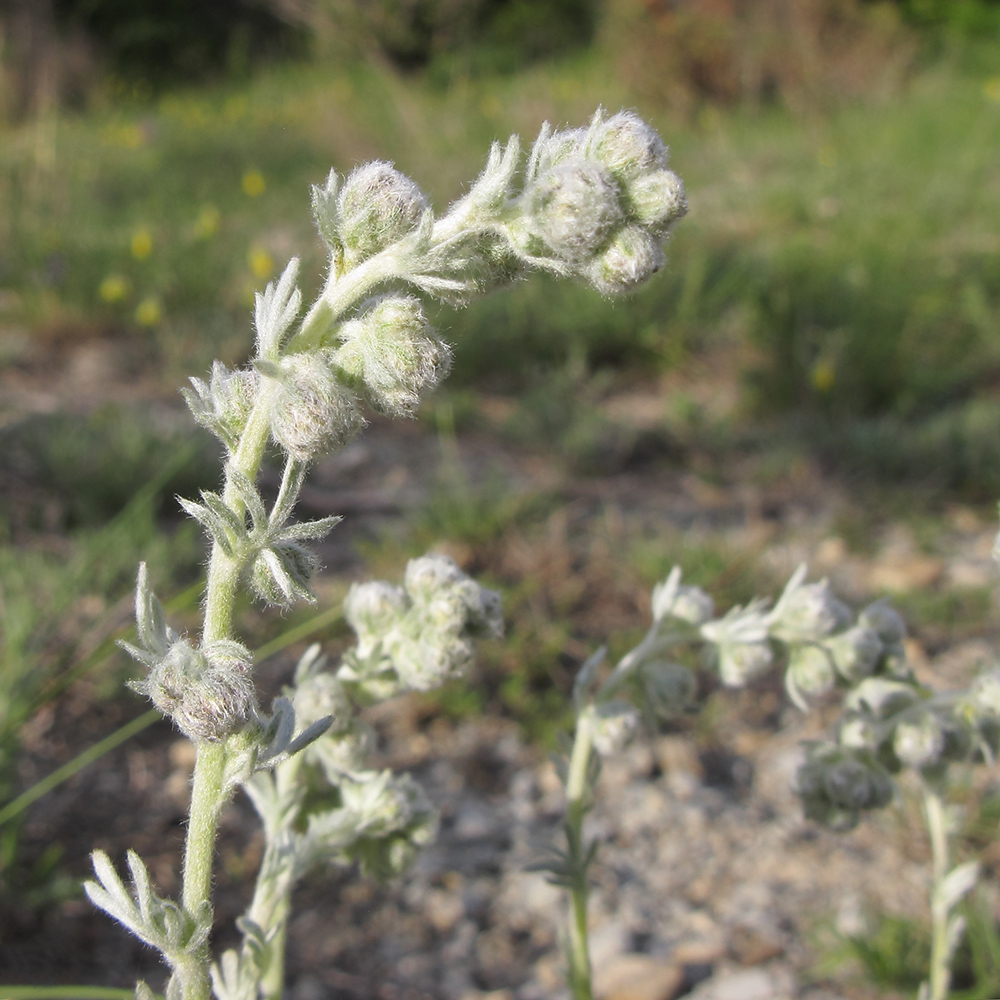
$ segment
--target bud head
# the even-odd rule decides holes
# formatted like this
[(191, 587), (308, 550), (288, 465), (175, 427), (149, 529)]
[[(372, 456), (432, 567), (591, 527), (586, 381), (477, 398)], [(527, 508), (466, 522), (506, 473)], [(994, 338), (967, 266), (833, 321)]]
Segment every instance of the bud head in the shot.
[(973, 682), (970, 688), (970, 696), (977, 714), (1000, 719), (1000, 670), (995, 669), (978, 676)]
[(873, 603), (863, 610), (858, 619), (859, 624), (865, 625), (874, 630), (883, 644), (888, 646), (902, 642), (906, 635), (906, 628), (902, 618), (884, 598)]
[(408, 605), (406, 597), (400, 588), (383, 581), (376, 581), (352, 585), (343, 603), (345, 618), (358, 636), (363, 639), (372, 638), (376, 639), (391, 628), (405, 611)]
[(540, 177), (530, 192), (531, 211), (540, 234), (551, 249), (568, 263), (579, 266), (589, 259), (607, 240), (612, 230), (623, 219), (618, 190), (611, 175), (597, 162), (573, 158), (555, 166)]
[(850, 619), (850, 610), (832, 594), (826, 579), (809, 585), (798, 583), (801, 578), (798, 572), (789, 584), (772, 613), (772, 634), (777, 638), (790, 643), (815, 640), (825, 637), (845, 626)]
[(207, 652), (192, 646), (187, 640), (181, 639), (172, 645), (164, 658), (153, 667), (146, 679), (133, 685), (136, 690), (147, 695), (156, 707), (171, 718), (182, 732), (196, 742), (217, 742), (236, 732), (256, 715), (255, 693), (250, 675), (250, 653), (235, 643), (217, 644), (225, 648), (218, 650), (208, 647)]
[(652, 613), (656, 621), (667, 618), (683, 621), (695, 626), (699, 626), (710, 620), (714, 613), (714, 601), (701, 587), (682, 585), (680, 567), (675, 566), (666, 580), (654, 586), (652, 593)]
[(788, 666), (789, 681), (800, 693), (819, 697), (831, 691), (835, 685), (836, 675), (833, 660), (826, 650), (820, 646), (809, 643), (795, 646), (791, 653)]
[(621, 111), (601, 124), (590, 147), (594, 156), (601, 161), (623, 185), (641, 174), (666, 168), (668, 156), (666, 147), (657, 132), (633, 112)]
[(871, 675), (875, 668), (883, 651), (882, 644), (877, 634), (871, 627), (859, 624), (844, 632), (829, 638), (824, 645), (832, 657), (839, 675), (850, 683), (856, 683)]
[(428, 206), (427, 199), (414, 182), (386, 162), (373, 161), (356, 168), (346, 179), (337, 198), (338, 234), (344, 249), (345, 263), (350, 267), (390, 246), (416, 228)]
[(720, 677), (725, 686), (736, 687), (742, 686), (765, 673), (772, 663), (774, 658), (773, 650), (767, 641), (757, 642), (720, 644), (717, 651)]
[(650, 231), (655, 237), (664, 237), (672, 223), (686, 214), (688, 207), (683, 181), (670, 170), (658, 170), (640, 176), (631, 181), (626, 190), (626, 198), (631, 219)]
[(325, 351), (291, 354), (282, 360), (278, 377), (279, 384), (273, 398), (271, 412), (271, 427), (273, 438), (294, 458), (301, 461), (309, 461), (347, 442), (365, 424), (353, 393), (338, 380)]
[(904, 720), (896, 725), (893, 740), (893, 750), (896, 756), (903, 765), (918, 769), (933, 767), (939, 762), (945, 747), (945, 735), (943, 727), (933, 712), (927, 711), (920, 714), (917, 718)]
[(620, 751), (632, 740), (638, 730), (639, 724), (639, 712), (631, 705), (621, 699), (599, 704), (594, 707), (592, 718), (592, 737), (594, 747), (601, 756), (607, 756)]
[(619, 229), (598, 256), (586, 265), (583, 274), (600, 293), (611, 296), (632, 291), (664, 266), (665, 260), (663, 248), (660, 243), (642, 227), (634, 224)]
[(379, 300), (360, 318), (343, 324), (341, 331), (342, 345), (333, 356), (334, 363), (362, 389), (376, 410), (396, 416), (413, 416), (419, 404), (421, 392), (436, 385), (451, 369), (451, 348), (438, 338), (427, 323), (419, 300), (411, 297), (389, 296)]
[(655, 715), (662, 719), (672, 718), (684, 712), (695, 700), (697, 693), (697, 679), (692, 670), (681, 664), (673, 662), (653, 661), (642, 664), (640, 678), (643, 693), (649, 707)]

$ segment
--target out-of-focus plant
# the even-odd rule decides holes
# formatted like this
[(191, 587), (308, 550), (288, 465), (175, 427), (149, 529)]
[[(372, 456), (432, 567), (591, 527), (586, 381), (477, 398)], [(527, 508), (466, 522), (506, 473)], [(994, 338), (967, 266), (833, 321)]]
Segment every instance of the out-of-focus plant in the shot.
[(638, 731), (643, 720), (652, 725), (693, 709), (700, 686), (686, 650), (699, 649), (703, 663), (728, 687), (742, 687), (783, 662), (785, 689), (794, 704), (803, 710), (841, 688), (844, 708), (833, 740), (808, 743), (795, 783), (807, 818), (843, 832), (852, 829), (866, 812), (888, 806), (900, 793), (894, 778), (906, 769), (917, 774), (932, 853), (930, 970), (919, 994), (921, 1000), (946, 1000), (953, 958), (966, 924), (956, 909), (976, 883), (981, 869), (975, 860), (952, 866), (948, 837), (956, 830), (955, 812), (946, 805), (949, 766), (958, 763), (993, 761), (1000, 743), (1000, 669), (983, 672), (966, 690), (937, 692), (916, 680), (905, 655), (903, 618), (885, 601), (874, 602), (856, 616), (831, 591), (826, 581), (806, 583), (806, 567), (799, 567), (774, 605), (760, 599), (716, 617), (713, 599), (699, 587), (683, 585), (679, 566), (652, 593), (652, 623), (644, 639), (609, 671), (602, 670), (606, 650), (601, 649), (582, 666), (574, 686), (576, 722), (572, 748), (560, 771), (566, 788), (565, 846), (551, 847), (551, 857), (534, 866), (570, 893), (570, 913), (567, 942), (570, 983), (576, 1000), (592, 998), (586, 919), (589, 871), (599, 844), (585, 839), (583, 821), (592, 803), (601, 757), (619, 751)]

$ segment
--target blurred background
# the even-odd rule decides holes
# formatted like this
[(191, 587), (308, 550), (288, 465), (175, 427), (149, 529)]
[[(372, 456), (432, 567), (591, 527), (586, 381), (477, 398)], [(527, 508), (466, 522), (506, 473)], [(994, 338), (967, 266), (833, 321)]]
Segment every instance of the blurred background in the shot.
[[(671, 238), (668, 269), (632, 299), (606, 302), (586, 288), (536, 278), (460, 313), (438, 310), (438, 324), (457, 351), (454, 373), (414, 425), (373, 424), (360, 443), (318, 469), (303, 509), (348, 514), (325, 550), (319, 604), (280, 621), (247, 607), (243, 627), (252, 639), (346, 638), (330, 609), (359, 575), (398, 576), (405, 557), (438, 545), (505, 594), (511, 633), (486, 656), (479, 678), (418, 708), (415, 727), (436, 713), (457, 722), (483, 712), (511, 721), (528, 744), (548, 747), (562, 723), (574, 669), (607, 634), (638, 635), (650, 585), (676, 561), (725, 603), (771, 588), (796, 558), (808, 558), (858, 601), (891, 591), (912, 620), (921, 656), (995, 632), (989, 555), (1000, 476), (1000, 9), (997, 0), (213, 0), (0, 0), (0, 889), (0, 945), (31, 941), (61, 913), (80, 913), (77, 879), (115, 789), (88, 821), (78, 798), (98, 788), (83, 772), (29, 809), (35, 783), (144, 710), (120, 685), (133, 669), (111, 643), (129, 629), (135, 563), (144, 558), (180, 622), (196, 623), (203, 544), (174, 501), (218, 481), (218, 456), (184, 411), (176, 388), (218, 358), (235, 365), (249, 356), (252, 298), (293, 254), (303, 257), (306, 292), (317, 289), (325, 262), (308, 211), (308, 185), (372, 157), (394, 160), (443, 210), (479, 172), (490, 140), (585, 121), (597, 106), (635, 108), (662, 132), (689, 193), (690, 213)], [(131, 739), (169, 771), (173, 736), (162, 724)], [(277, 656), (261, 674), (264, 691), (277, 691), (290, 662)], [(90, 770), (123, 766), (109, 750)], [(24, 975), (38, 956), (24, 943)]]

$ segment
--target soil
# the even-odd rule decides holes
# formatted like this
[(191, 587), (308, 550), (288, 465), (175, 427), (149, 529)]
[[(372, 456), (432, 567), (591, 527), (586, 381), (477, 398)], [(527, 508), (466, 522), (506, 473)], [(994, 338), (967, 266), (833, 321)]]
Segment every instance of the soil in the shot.
[[(843, 836), (806, 823), (789, 787), (803, 740), (820, 734), (831, 713), (799, 714), (773, 679), (740, 694), (712, 693), (710, 717), (642, 738), (606, 764), (588, 831), (602, 842), (590, 912), (598, 993), (609, 1000), (828, 998), (888, 996), (849, 962), (820, 968), (846, 934), (869, 934), (880, 912), (925, 919), (928, 849), (910, 799)], [(392, 537), (412, 545), (412, 524), (442, 480), (458, 467), (473, 490), (501, 483), (506, 496), (546, 496), (545, 514), (484, 541), (451, 541), (445, 549), (471, 571), (510, 586), (534, 580), (536, 593), (524, 603), (544, 618), (564, 613), (568, 645), (552, 669), (562, 687), (603, 637), (643, 627), (648, 615), (648, 586), (634, 566), (636, 552), (719, 550), (737, 570), (775, 588), (804, 559), (855, 605), (886, 592), (963, 592), (991, 585), (994, 523), (974, 508), (949, 506), (932, 543), (919, 544), (907, 523), (886, 518), (861, 545), (849, 545), (839, 527), (853, 520), (871, 525), (843, 485), (805, 457), (765, 477), (757, 459), (735, 455), (699, 474), (663, 455), (618, 457), (602, 475), (576, 475), (543, 445), (513, 447), (488, 419), (459, 439), (443, 467), (441, 441), (425, 423), (374, 423), (360, 440), (316, 469), (302, 498), (303, 515), (347, 514), (322, 553), (330, 582), (319, 588), (323, 598), (364, 574), (375, 541), (379, 573), (399, 574), (404, 555), (391, 566)], [(406, 876), (382, 886), (340, 869), (299, 888), (288, 936), (288, 994), (291, 999), (470, 1000), (488, 993), (498, 1000), (565, 997), (558, 936), (564, 908), (558, 891), (525, 868), (558, 833), (562, 791), (545, 749), (529, 743), (508, 710), (493, 698), (484, 717), (429, 716), (425, 700), (404, 697), (372, 711), (382, 765), (412, 771), (441, 811), (441, 834)], [(0, 983), (131, 986), (139, 976), (161, 990), (164, 978), (157, 956), (93, 909), (77, 890), (96, 846), (120, 863), (131, 846), (145, 859), (161, 893), (175, 893), (192, 758), (191, 746), (165, 723), (158, 722), (31, 806), (17, 832), (13, 890), (0, 905)], [(111, 399), (128, 404), (144, 398), (173, 412), (177, 404), (142, 368), (92, 362), (117, 355), (98, 339), (63, 348), (58, 363), (29, 355), (0, 375), (5, 424), (23, 413)], [(78, 681), (24, 726), (16, 777), (25, 788), (145, 709), (133, 695), (109, 696), (99, 679)], [(218, 854), (216, 946), (230, 945), (262, 851), (256, 818), (247, 800), (239, 795), (223, 813)], [(960, 685), (990, 653), (992, 636), (918, 625), (907, 646), (917, 670), (941, 686)], [(639, 429), (660, 416), (661, 385), (618, 392), (603, 403), (610, 418)], [(264, 663), (261, 687), (273, 692), (292, 669), (299, 646)], [(987, 896), (994, 908), (1000, 851), (986, 845)], [(992, 779), (980, 773), (964, 795), (970, 811)], [(484, 400), (480, 413), (502, 413), (510, 402)]]

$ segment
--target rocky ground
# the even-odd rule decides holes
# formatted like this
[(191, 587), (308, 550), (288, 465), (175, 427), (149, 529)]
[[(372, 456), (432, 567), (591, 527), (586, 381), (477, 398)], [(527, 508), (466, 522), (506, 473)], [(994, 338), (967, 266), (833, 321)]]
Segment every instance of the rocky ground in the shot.
[[(929, 857), (917, 810), (907, 799), (848, 834), (831, 834), (805, 821), (789, 786), (805, 739), (821, 734), (828, 717), (798, 713), (773, 679), (739, 695), (713, 694), (710, 717), (644, 736), (605, 766), (587, 832), (603, 844), (594, 873), (591, 919), (596, 992), (606, 1000), (764, 1000), (886, 997), (849, 963), (825, 967), (840, 934), (867, 934), (879, 912), (924, 919)], [(558, 934), (564, 906), (559, 891), (525, 868), (559, 832), (563, 794), (552, 763), (504, 714), (454, 720), (431, 717), (420, 701), (404, 698), (372, 711), (382, 765), (411, 770), (441, 811), (440, 836), (404, 878), (382, 887), (341, 870), (302, 887), (288, 934), (290, 1000), (353, 997), (383, 1000), (536, 1000), (565, 997)], [(574, 641), (576, 662), (592, 648), (591, 631), (642, 625), (648, 598), (630, 574), (614, 574), (615, 554), (640, 544), (721, 548), (737, 563), (760, 565), (761, 579), (780, 581), (804, 559), (855, 604), (885, 593), (980, 594), (992, 586), (994, 523), (974, 508), (949, 506), (930, 542), (904, 520), (888, 519), (864, 547), (851, 544), (840, 528), (852, 506), (842, 486), (807, 462), (751, 487), (739, 464), (720, 483), (658, 460), (586, 479), (559, 472), (557, 461), (501, 445), (490, 435), (459, 437), (458, 460), (469, 483), (485, 483), (498, 470), (511, 493), (543, 491), (559, 500), (535, 536), (518, 529), (490, 544), (496, 574), (536, 573), (578, 578), (585, 593), (572, 613), (599, 624)], [(36, 804), (21, 829), (19, 862), (26, 871), (44, 871), (47, 845), (58, 844), (63, 891), (37, 886), (4, 910), (0, 933), (0, 982), (130, 984), (138, 974), (162, 982), (155, 958), (89, 907), (72, 885), (86, 873), (88, 850), (100, 845), (119, 860), (130, 845), (146, 858), (162, 892), (173, 892), (192, 761), (189, 745), (162, 724), (147, 731)], [(338, 510), (351, 515), (323, 555), (333, 574), (360, 574), (359, 541), (393, 533), (426, 500), (442, 451), (425, 426), (399, 428), (379, 427), (318, 471), (303, 499), (306, 512)], [(23, 781), (29, 783), (137, 713), (136, 701), (109, 698), (95, 685), (79, 686), (31, 721), (24, 734)], [(219, 943), (228, 944), (262, 848), (247, 801), (236, 799), (223, 816), (218, 885)], [(990, 640), (940, 625), (915, 629), (907, 650), (919, 673), (941, 686), (957, 686), (993, 655)], [(648, 400), (639, 393), (608, 406), (623, 420), (649, 411)], [(987, 894), (995, 904), (998, 852), (987, 847)], [(964, 795), (969, 809), (996, 775), (980, 774)], [(294, 660), (276, 659), (265, 680), (275, 687)], [(467, 563), (484, 557), (453, 543), (448, 551)]]

